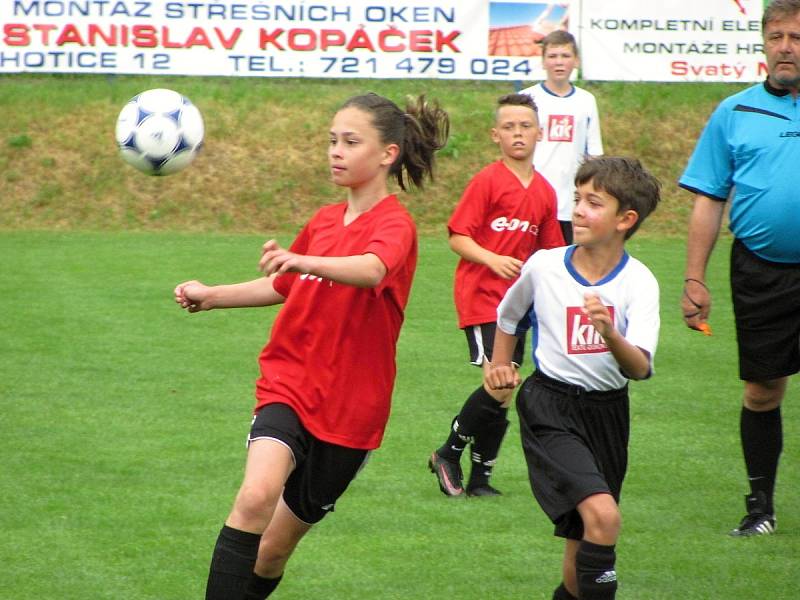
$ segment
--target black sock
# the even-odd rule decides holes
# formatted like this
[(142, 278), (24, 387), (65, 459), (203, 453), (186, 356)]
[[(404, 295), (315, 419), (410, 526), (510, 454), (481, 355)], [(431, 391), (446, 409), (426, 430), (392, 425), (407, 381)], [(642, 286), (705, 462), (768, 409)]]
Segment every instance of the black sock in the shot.
[(283, 576), (281, 575), (275, 578), (268, 578), (262, 577), (253, 572), (248, 582), (245, 595), (244, 600), (265, 600), (278, 586)]
[(261, 535), (238, 530), (224, 525), (221, 530), (212, 557), (205, 596), (206, 600), (244, 600), (245, 589), (253, 571), (257, 556)]
[(437, 449), (436, 453), (443, 458), (456, 462), (460, 461), (461, 456), (466, 446), (472, 437), (460, 434), (461, 427), (458, 421), (458, 416), (452, 421), (449, 435), (444, 445)]
[(553, 593), (552, 600), (578, 600), (578, 598), (572, 595), (566, 588), (563, 582), (562, 582), (559, 587), (555, 589)]
[(780, 407), (764, 412), (758, 412), (742, 407), (740, 425), (741, 440), (744, 457), (751, 489), (751, 493), (764, 492), (767, 503), (767, 513), (774, 514), (773, 496), (779, 459), (782, 449), (783, 438), (782, 431), (782, 421)]
[(503, 412), (502, 418), (488, 423), (485, 428), (474, 436), (471, 458), (472, 462), (468, 488), (475, 487), (488, 484), (506, 431), (509, 424), (505, 417), (508, 409), (500, 407)]
[(495, 419), (499, 411), (503, 410), (500, 404), (481, 385), (468, 398), (452, 425), (450, 434), (445, 444), (438, 449), (437, 453), (445, 459), (458, 461), (466, 445), (474, 435), (484, 427), (486, 423)]
[(580, 543), (576, 556), (576, 570), (580, 600), (613, 600), (617, 587), (617, 580), (615, 568), (615, 545), (600, 545), (584, 540)]

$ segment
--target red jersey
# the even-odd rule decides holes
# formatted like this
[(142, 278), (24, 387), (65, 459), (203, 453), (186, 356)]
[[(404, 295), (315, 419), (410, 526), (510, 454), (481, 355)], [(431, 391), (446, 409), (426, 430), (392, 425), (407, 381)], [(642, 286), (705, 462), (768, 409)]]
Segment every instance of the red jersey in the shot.
[[(553, 188), (538, 171), (526, 188), (501, 159), (480, 170), (469, 182), (448, 223), (448, 233), (468, 236), (480, 246), (497, 254), (514, 257), (524, 261), (537, 249), (558, 247), (565, 245), (557, 218), (557, 199)], [(456, 267), (454, 287), (454, 297), (460, 327), (495, 322), (497, 318), (496, 310), (506, 291), (515, 281), (501, 278), (485, 266), (461, 259)]]
[(259, 358), (261, 374), (256, 386), (256, 410), (269, 403), (285, 403), (293, 408), (308, 431), (320, 440), (347, 447), (371, 450), (380, 445), (388, 418), (396, 370), (395, 351), (417, 261), (416, 229), (412, 219), (394, 195), (387, 197), (345, 227), (343, 222), (347, 203), (322, 207), (312, 218), (292, 244), (291, 251), (301, 254), (332, 257), (375, 253), (388, 270), (377, 288), (363, 288), (337, 283), (308, 274), (290, 273), (275, 278), (274, 288), (287, 299), (274, 322), (270, 339)]

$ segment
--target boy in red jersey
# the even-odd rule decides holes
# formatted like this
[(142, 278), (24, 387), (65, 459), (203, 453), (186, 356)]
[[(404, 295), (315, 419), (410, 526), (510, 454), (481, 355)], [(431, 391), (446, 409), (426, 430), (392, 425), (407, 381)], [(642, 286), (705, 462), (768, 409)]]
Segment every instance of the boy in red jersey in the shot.
[(332, 119), (328, 156), (332, 181), (347, 190), (347, 201), (321, 208), (310, 220), (287, 251), (272, 240), (264, 244), (259, 266), (265, 277), (237, 284), (210, 286), (191, 280), (175, 287), (175, 301), (190, 312), (220, 308), (251, 307), (284, 304), (273, 325), (270, 339), (260, 356), (261, 378), (257, 381), (255, 414), (248, 439), (248, 453), (244, 479), (214, 548), (206, 590), (206, 600), (263, 600), (279, 585), (286, 564), (301, 538), (328, 513), (381, 441), (388, 416), (395, 375), (395, 350), (416, 264), (417, 246), (415, 224), (395, 195), (389, 194), (387, 180), (393, 177), (403, 190), (409, 182), (419, 188), (432, 173), (435, 152), (445, 144), (449, 127), (447, 113), (420, 98), (402, 111), (392, 102), (373, 93), (349, 99)]
[[(448, 223), (450, 248), (461, 257), (455, 273), (454, 293), (460, 328), (466, 332), (471, 363), (486, 370), (490, 364), (496, 321), (496, 309), (506, 291), (517, 277), (524, 261), (537, 249), (563, 246), (564, 242), (557, 218), (557, 200), (553, 188), (533, 167), (532, 158), (540, 133), (536, 106), (530, 95), (510, 94), (498, 99), (495, 124), (491, 131), (492, 140), (499, 146), (501, 158), (478, 172), (468, 184)], [(466, 494), (472, 496), (490, 496), (500, 494), (488, 483), (508, 424), (506, 416), (511, 398), (510, 390), (489, 390), (481, 385), (469, 397), (459, 413), (453, 420), (447, 441), (429, 457), (429, 467), (436, 476), (441, 490), (446, 496), (459, 496), (465, 493), (460, 458), (467, 444), (472, 441), (472, 466)], [(525, 340), (521, 338), (513, 359), (518, 366), (522, 362)]]

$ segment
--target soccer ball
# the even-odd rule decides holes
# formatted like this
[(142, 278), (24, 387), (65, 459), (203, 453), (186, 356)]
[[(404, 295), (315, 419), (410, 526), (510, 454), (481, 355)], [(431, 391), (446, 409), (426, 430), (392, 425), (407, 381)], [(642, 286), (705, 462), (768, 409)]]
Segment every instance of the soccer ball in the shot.
[(166, 89), (152, 89), (143, 92), (132, 98), (120, 112), (116, 125), (116, 140), (122, 158), (137, 169), (149, 175), (170, 175), (183, 169), (191, 163), (202, 146), (204, 134), (204, 123), (199, 110), (185, 97), (174, 91)]

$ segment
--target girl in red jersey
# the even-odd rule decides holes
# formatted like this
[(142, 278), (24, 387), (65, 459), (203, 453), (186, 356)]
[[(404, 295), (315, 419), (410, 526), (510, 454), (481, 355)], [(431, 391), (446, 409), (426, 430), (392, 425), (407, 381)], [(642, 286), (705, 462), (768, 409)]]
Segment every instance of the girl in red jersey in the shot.
[(390, 175), (405, 190), (409, 182), (420, 189), (427, 177), (432, 177), (435, 152), (445, 145), (449, 128), (448, 114), (422, 97), (409, 104), (405, 113), (389, 100), (373, 94), (351, 97), (334, 116), (330, 132), (329, 161), (333, 182), (347, 189), (347, 201), (319, 209), (287, 250), (272, 239), (264, 244), (259, 266), (266, 277), (231, 285), (207, 286), (197, 281), (184, 282), (175, 287), (175, 301), (190, 312), (222, 308), (265, 306), (284, 303), (273, 325), (270, 339), (260, 356), (261, 377), (257, 381), (255, 414), (248, 440), (248, 455), (243, 483), (218, 538), (212, 557), (205, 599), (249, 600), (266, 598), (277, 587), (288, 560), (301, 538), (327, 514), (381, 440), (388, 417), (395, 372), (395, 349), (416, 264), (417, 247), (415, 226), (409, 214), (387, 190)]

